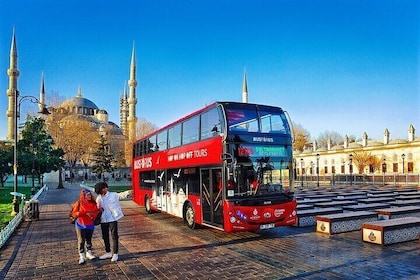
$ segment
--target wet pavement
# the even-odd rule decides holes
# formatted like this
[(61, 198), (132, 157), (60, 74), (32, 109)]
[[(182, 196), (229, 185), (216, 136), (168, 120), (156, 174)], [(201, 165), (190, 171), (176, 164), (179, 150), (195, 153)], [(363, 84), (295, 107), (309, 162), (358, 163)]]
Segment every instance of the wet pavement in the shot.
[[(315, 232), (315, 227), (285, 227), (263, 232), (250, 232), (229, 234), (214, 229), (204, 228), (193, 230), (184, 225), (181, 219), (158, 213), (149, 215), (141, 208), (131, 201), (121, 201), (125, 216), (119, 223), (120, 246), (119, 261), (102, 260), (96, 259), (79, 266), (76, 237), (73, 226), (69, 223), (67, 218), (71, 203), (78, 198), (79, 186), (66, 185), (64, 189), (50, 188), (40, 196), (40, 221), (23, 222), (12, 237), (0, 251), (0, 279), (247, 279), (420, 279), (420, 263), (419, 240), (384, 246), (363, 242), (360, 231), (339, 234), (331, 236)], [(96, 228), (93, 240), (93, 252), (98, 256), (104, 253), (104, 247), (99, 228)]]

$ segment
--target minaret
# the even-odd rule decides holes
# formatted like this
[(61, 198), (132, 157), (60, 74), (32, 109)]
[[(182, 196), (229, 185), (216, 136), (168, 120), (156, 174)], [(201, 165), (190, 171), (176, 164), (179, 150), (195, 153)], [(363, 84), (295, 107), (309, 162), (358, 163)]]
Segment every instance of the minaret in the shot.
[(131, 59), (130, 72), (130, 80), (128, 81), (129, 89), (129, 94), (127, 102), (128, 102), (128, 115), (127, 119), (128, 125), (128, 140), (132, 143), (136, 138), (136, 126), (137, 122), (136, 111), (136, 105), (137, 101), (136, 94), (136, 88), (137, 84), (136, 77), (136, 70), (135, 51), (134, 42), (133, 44), (132, 55)]
[(414, 142), (415, 140), (415, 129), (413, 125), (411, 123), (408, 129), (408, 141), (410, 142)]
[(362, 135), (362, 146), (365, 147), (368, 145), (368, 136), (366, 132), (365, 131)]
[(44, 111), (45, 101), (45, 94), (44, 77), (44, 72), (42, 72), (41, 80), (40, 93), (38, 108), (39, 108), (39, 112), (43, 112)]
[(244, 103), (248, 103), (248, 95), (247, 84), (246, 71), (244, 68), (243, 88), (242, 95), (242, 102)]
[(388, 129), (385, 129), (384, 134), (384, 139), (383, 144), (385, 145), (389, 144), (390, 140), (390, 133)]
[(17, 49), (15, 35), (15, 29), (13, 29), (13, 32), (10, 53), (10, 67), (7, 71), (7, 75), (9, 76), (9, 87), (7, 90), (7, 95), (9, 100), (8, 103), (8, 109), (6, 113), (8, 120), (8, 127), (7, 140), (13, 140), (15, 135), (14, 134), (16, 130), (15, 127), (16, 123), (15, 108), (18, 101), (18, 96), (19, 94), (17, 88), (17, 81), (19, 74), (17, 67)]
[(123, 135), (127, 136), (128, 138), (127, 123), (128, 108), (127, 93), (127, 88), (125, 84), (124, 86), (124, 90), (122, 95), (120, 99), (120, 124), (122, 131)]

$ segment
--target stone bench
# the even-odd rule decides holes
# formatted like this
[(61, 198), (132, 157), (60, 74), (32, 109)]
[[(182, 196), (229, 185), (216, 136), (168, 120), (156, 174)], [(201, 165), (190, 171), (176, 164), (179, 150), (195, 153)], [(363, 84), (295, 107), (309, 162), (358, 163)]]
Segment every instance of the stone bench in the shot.
[(344, 201), (338, 201), (326, 202), (314, 203), (315, 207), (324, 208), (334, 207), (338, 207), (342, 208), (344, 206), (352, 205), (356, 205), (358, 204), (357, 201), (350, 200), (346, 200)]
[(420, 194), (416, 194), (414, 195), (400, 195), (396, 197), (397, 202), (398, 201), (403, 200), (401, 201), (410, 200), (419, 200), (420, 198)]
[(384, 209), (378, 209), (374, 211), (378, 214), (378, 219), (381, 220), (391, 219), (407, 217), (420, 217), (420, 207), (418, 206), (405, 206), (401, 207), (396, 207)]
[(420, 206), (420, 199), (416, 199), (414, 200), (400, 200), (392, 202), (389, 202), (389, 205), (393, 207), (411, 206)]
[(295, 225), (295, 226), (299, 227), (312, 226), (316, 225), (316, 216), (323, 215), (333, 214), (337, 213), (341, 213), (344, 211), (340, 208), (331, 207), (331, 208), (310, 209), (306, 210), (298, 210), (297, 213), (297, 221)]
[(296, 209), (297, 211), (302, 210), (313, 209), (315, 208), (313, 204), (304, 204), (298, 203), (296, 207)]
[(349, 196), (338, 196), (335, 198), (333, 198), (333, 201), (336, 201), (351, 200), (364, 199), (368, 197), (365, 195), (351, 195)]
[(393, 197), (382, 197), (380, 198), (376, 198), (358, 199), (359, 204), (360, 203), (367, 203), (365, 204), (374, 203), (386, 203), (390, 202), (395, 201), (395, 198)]
[(373, 203), (369, 204), (364, 204), (352, 205), (344, 206), (342, 207), (344, 211), (369, 211), (384, 208), (388, 208), (389, 206), (389, 204), (385, 203)]
[(408, 217), (404, 218), (392, 219), (387, 220), (383, 220), (372, 222), (362, 224), (362, 240), (366, 242), (378, 244), (382, 245), (386, 245), (408, 241), (416, 240), (418, 238), (420, 231), (420, 217)]
[(373, 222), (378, 220), (378, 216), (375, 212), (369, 211), (356, 211), (358, 212), (353, 212), (333, 214), (325, 215), (316, 217), (316, 232), (324, 233), (329, 234), (335, 234), (345, 232), (360, 230), (363, 223), (369, 222)]
[(330, 199), (330, 200), (336, 197), (337, 197), (337, 195), (333, 193), (329, 194), (308, 194), (304, 196), (304, 199), (311, 199), (309, 200), (316, 199)]
[(300, 200), (296, 201), (299, 203), (306, 204), (311, 204), (325, 202), (330, 202), (333, 200), (329, 199), (325, 199), (319, 198), (321, 199), (308, 199)]
[(398, 195), (397, 194), (392, 192), (393, 193), (386, 193), (374, 194), (368, 193), (367, 196), (368, 199), (377, 198), (388, 198), (390, 197), (394, 198)]

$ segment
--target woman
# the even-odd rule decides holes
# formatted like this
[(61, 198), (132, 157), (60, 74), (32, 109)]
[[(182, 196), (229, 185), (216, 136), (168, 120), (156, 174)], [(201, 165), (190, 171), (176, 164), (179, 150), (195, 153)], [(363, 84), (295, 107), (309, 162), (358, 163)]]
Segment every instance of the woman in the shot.
[(85, 263), (86, 259), (91, 260), (97, 257), (92, 254), (92, 238), (94, 230), (94, 221), (99, 212), (97, 207), (96, 202), (90, 190), (82, 189), (80, 193), (80, 197), (78, 201), (75, 202), (72, 212), (72, 216), (76, 218), (75, 225), (75, 229), (77, 237), (78, 243), (78, 249), (80, 258), (79, 260), (79, 264)]

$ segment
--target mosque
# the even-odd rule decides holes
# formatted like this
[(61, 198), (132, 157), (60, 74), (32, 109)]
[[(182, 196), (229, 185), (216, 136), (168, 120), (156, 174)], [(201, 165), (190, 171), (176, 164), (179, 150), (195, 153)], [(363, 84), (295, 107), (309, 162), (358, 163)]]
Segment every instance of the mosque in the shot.
[[(47, 108), (50, 113), (46, 118), (46, 123), (52, 120), (54, 116), (59, 114), (66, 117), (61, 118), (60, 122), (75, 116), (79, 119), (87, 120), (97, 130), (100, 135), (104, 135), (111, 146), (114, 156), (118, 153), (123, 153), (128, 167), (131, 161), (131, 143), (136, 139), (136, 127), (137, 123), (136, 110), (136, 105), (137, 101), (136, 94), (137, 81), (136, 80), (136, 66), (135, 49), (133, 44), (131, 57), (130, 72), (128, 83), (128, 94), (126, 86), (120, 98), (120, 126), (110, 121), (106, 109), (101, 109), (92, 101), (83, 96), (81, 87), (79, 87), (76, 96), (66, 100), (57, 106)], [(8, 102), (8, 109), (6, 113), (8, 120), (7, 141), (13, 141), (15, 134), (15, 118), (14, 114), (15, 102), (19, 102), (19, 92), (17, 87), (19, 74), (17, 57), (18, 57), (15, 32), (13, 32), (10, 53), (10, 66), (7, 72), (9, 79), (9, 86), (7, 90)], [(45, 106), (45, 94), (44, 75), (42, 74), (39, 99), (40, 112)]]

